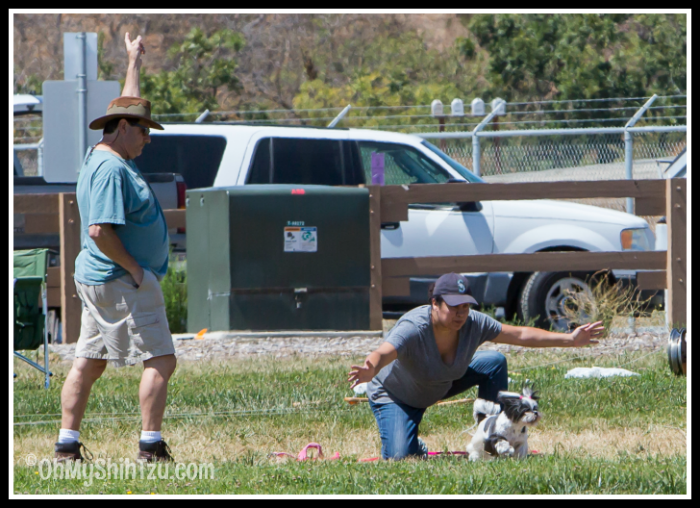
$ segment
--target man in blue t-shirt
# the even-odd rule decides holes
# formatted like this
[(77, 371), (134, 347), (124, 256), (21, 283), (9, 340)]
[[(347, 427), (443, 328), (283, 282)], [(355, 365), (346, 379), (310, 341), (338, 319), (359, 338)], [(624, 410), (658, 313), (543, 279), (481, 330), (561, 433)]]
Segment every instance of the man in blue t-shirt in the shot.
[(154, 193), (133, 161), (150, 141), (149, 128), (163, 130), (162, 126), (151, 119), (151, 103), (140, 97), (139, 76), (141, 57), (145, 52), (140, 35), (132, 42), (127, 31), (125, 42), (129, 62), (122, 96), (109, 103), (106, 115), (92, 121), (89, 128), (103, 131), (102, 140), (90, 150), (79, 173), (76, 192), (81, 222), (81, 251), (75, 261), (75, 286), (83, 304), (80, 335), (76, 347), (74, 363), (65, 381), (61, 395), (62, 424), (54, 455), (60, 461), (82, 459), (79, 429), (92, 385), (100, 377), (109, 361), (118, 367), (143, 362), (144, 369), (139, 390), (142, 422), (138, 459), (144, 461), (172, 461), (169, 450), (160, 433), (167, 396), (167, 384), (176, 366), (175, 352), (166, 316), (163, 296), (159, 282), (165, 275), (168, 267), (169, 241), (164, 215)]
[(502, 324), (486, 315), (469, 308), (477, 302), (470, 293), (468, 279), (458, 274), (449, 272), (437, 280), (431, 294), (430, 304), (414, 308), (399, 319), (382, 344), (366, 358), (363, 366), (353, 365), (348, 378), (354, 388), (357, 384), (366, 382), (369, 403), (378, 425), (382, 444), (382, 458), (400, 459), (410, 456), (426, 456), (427, 448), (418, 435), (418, 428), (426, 409), (440, 400), (451, 397), (478, 385), (478, 397), (496, 403), (498, 392), (508, 388), (508, 375), (506, 357), (497, 351), (476, 351), (486, 341), (530, 347), (580, 347), (597, 343), (593, 338), (601, 336), (604, 331), (600, 321), (578, 327), (570, 334), (550, 332), (536, 328)]

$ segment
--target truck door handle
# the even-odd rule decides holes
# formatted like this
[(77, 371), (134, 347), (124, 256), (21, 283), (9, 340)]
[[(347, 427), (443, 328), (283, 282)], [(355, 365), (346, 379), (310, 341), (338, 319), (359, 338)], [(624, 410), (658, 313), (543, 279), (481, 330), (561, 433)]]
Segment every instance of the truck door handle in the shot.
[(383, 222), (385, 223), (381, 223), (381, 229), (394, 230), (399, 228), (400, 224), (399, 222)]

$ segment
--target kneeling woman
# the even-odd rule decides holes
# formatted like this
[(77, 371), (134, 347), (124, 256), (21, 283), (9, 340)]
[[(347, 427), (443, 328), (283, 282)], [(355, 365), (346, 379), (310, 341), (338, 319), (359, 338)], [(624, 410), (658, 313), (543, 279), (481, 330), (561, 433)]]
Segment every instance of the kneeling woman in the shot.
[(478, 302), (471, 296), (467, 279), (458, 274), (450, 273), (442, 276), (436, 281), (431, 297), (431, 304), (417, 307), (400, 318), (380, 347), (367, 356), (363, 366), (353, 365), (348, 379), (353, 386), (368, 381), (367, 390), (370, 406), (376, 418), (382, 443), (382, 458), (400, 459), (409, 456), (424, 456), (428, 451), (418, 436), (418, 428), (426, 408), (443, 399), (451, 397), (478, 385), (478, 397), (495, 402), (499, 391), (508, 389), (507, 359), (500, 353), (493, 351), (475, 351), (485, 341), (531, 347), (578, 347), (598, 343), (591, 338), (600, 336), (604, 331), (600, 321), (579, 327), (569, 334), (550, 332), (536, 328), (505, 325), (482, 313), (469, 308)]

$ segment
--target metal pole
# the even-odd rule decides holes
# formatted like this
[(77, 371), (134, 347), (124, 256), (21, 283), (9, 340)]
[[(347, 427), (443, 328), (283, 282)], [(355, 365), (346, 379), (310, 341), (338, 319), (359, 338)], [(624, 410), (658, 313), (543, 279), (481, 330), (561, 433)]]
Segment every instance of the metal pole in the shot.
[(201, 123), (209, 116), (210, 112), (207, 108), (194, 122), (195, 123)]
[(45, 281), (41, 283), (42, 304), (44, 316), (44, 369), (45, 381), (44, 385), (45, 389), (49, 389), (50, 380), (49, 363), (48, 336), (48, 318), (47, 295), (47, 285)]
[[(496, 171), (497, 174), (502, 174), (502, 171), (500, 157), (500, 141), (499, 137), (495, 137), (494, 140), (495, 155)], [(498, 131), (499, 127), (498, 116), (494, 116), (494, 131)]]
[[(653, 103), (657, 99), (658, 95), (654, 94), (633, 116), (627, 123), (625, 126), (624, 138), (625, 144), (625, 175), (626, 179), (631, 180), (633, 177), (633, 136), (628, 130), (629, 128), (634, 126), (641, 117)], [(634, 214), (634, 199), (628, 197), (626, 200), (626, 209), (627, 213)]]
[[(76, 37), (80, 40), (79, 59), (79, 63), (78, 86), (77, 90), (78, 96), (78, 145), (79, 155), (78, 159), (81, 163), (87, 152), (87, 86), (86, 63), (86, 32), (80, 32)], [(78, 167), (75, 172), (79, 171)]]
[(44, 138), (42, 137), (38, 143), (37, 146), (37, 172), (38, 176), (43, 176), (43, 152)]
[[(438, 116), (439, 124), (439, 132), (444, 132), (445, 130), (445, 116), (440, 116), (439, 118)], [(446, 143), (444, 139), (441, 139), (440, 144), (440, 150), (444, 152), (446, 148)]]
[(352, 105), (348, 105), (328, 124), (327, 128), (333, 128), (347, 113), (350, 109)]
[[(632, 172), (633, 160), (633, 135), (625, 129), (624, 135), (625, 151), (625, 178), (629, 180), (633, 178)], [(634, 198), (626, 197), (626, 212), (630, 214), (634, 214)]]
[(492, 111), (473, 129), (472, 133), (473, 155), (473, 169), (476, 176), (481, 176), (480, 171), (480, 144), (478, 139), (479, 133), (493, 118), (497, 116), (499, 110), (500, 102), (494, 107), (492, 107)]

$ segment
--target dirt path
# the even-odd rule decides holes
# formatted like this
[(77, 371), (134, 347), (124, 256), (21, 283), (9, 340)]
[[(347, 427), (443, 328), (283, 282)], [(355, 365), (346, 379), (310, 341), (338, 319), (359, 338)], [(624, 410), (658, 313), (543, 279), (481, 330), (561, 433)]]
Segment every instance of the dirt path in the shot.
[[(174, 341), (178, 360), (196, 361), (221, 360), (244, 356), (272, 355), (277, 358), (299, 355), (312, 357), (329, 355), (342, 356), (363, 356), (368, 354), (383, 342), (383, 336), (318, 336), (308, 337), (298, 336), (245, 337), (237, 336), (234, 332), (207, 334), (203, 340), (195, 340), (192, 334), (174, 335)], [(653, 328), (648, 330), (640, 329), (637, 333), (629, 334), (622, 332), (612, 333), (610, 337), (587, 349), (587, 354), (596, 355), (615, 354), (622, 351), (643, 351), (664, 350), (669, 336), (663, 329)], [(76, 344), (49, 345), (51, 351), (59, 355), (62, 360), (72, 362)], [(481, 350), (496, 350), (505, 353), (516, 354), (526, 349), (521, 347), (491, 343), (481, 346)], [(558, 348), (533, 349), (527, 348), (528, 352), (554, 353)]]

